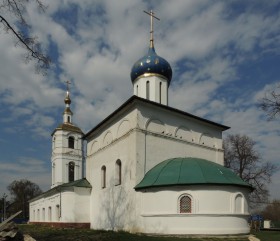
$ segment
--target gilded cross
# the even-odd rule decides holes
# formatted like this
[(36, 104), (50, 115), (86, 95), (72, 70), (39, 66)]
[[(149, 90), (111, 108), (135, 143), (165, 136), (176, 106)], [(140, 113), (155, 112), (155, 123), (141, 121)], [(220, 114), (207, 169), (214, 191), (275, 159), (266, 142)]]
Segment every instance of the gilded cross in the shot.
[(154, 43), (152, 42), (154, 42), (153, 35), (153, 31), (154, 33), (153, 28), (153, 18), (158, 19), (156, 20), (160, 20), (159, 18), (155, 16), (155, 14), (151, 9), (150, 12), (144, 11), (144, 13), (148, 14), (150, 17), (151, 26), (150, 31), (150, 47), (154, 47)]
[(68, 80), (64, 82), (67, 84), (67, 91), (69, 91), (69, 85), (72, 83)]

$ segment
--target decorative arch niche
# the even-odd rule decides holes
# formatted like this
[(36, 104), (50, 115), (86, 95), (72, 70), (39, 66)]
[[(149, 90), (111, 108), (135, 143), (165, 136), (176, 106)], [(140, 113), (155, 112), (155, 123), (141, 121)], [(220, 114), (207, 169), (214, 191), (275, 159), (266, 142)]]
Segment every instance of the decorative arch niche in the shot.
[(127, 133), (130, 129), (130, 124), (129, 120), (123, 120), (120, 124), (118, 128), (117, 137), (120, 137)]
[(239, 193), (235, 195), (234, 200), (234, 213), (235, 213), (239, 214), (244, 213), (244, 198), (242, 194), (240, 193)]
[(109, 144), (113, 141), (113, 136), (111, 132), (112, 131), (108, 131), (105, 135), (105, 136), (103, 140), (103, 145), (105, 146)]
[(146, 130), (149, 131), (157, 133), (164, 133), (165, 131), (165, 127), (164, 125), (160, 120), (156, 119), (152, 119), (148, 121), (146, 126)]
[(203, 133), (200, 138), (200, 142), (198, 142), (202, 145), (204, 145), (210, 147), (215, 147), (215, 144), (214, 139), (212, 135), (208, 133)]
[(180, 127), (176, 130), (175, 135), (175, 137), (179, 138), (183, 140), (190, 141), (188, 142), (192, 142), (194, 141), (192, 133), (190, 129), (186, 127), (182, 127), (184, 126)]
[(90, 154), (95, 153), (99, 148), (98, 141), (94, 141), (91, 145)]

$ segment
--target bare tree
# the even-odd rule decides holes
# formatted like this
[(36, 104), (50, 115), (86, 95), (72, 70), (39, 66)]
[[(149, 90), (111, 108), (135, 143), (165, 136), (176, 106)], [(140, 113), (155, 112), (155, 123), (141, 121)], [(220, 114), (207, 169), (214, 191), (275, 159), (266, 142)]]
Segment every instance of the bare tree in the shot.
[[(31, 25), (26, 22), (24, 15), (26, 12), (26, 7), (30, 0), (0, 0), (0, 21), (4, 29), (7, 33), (11, 33), (16, 39), (16, 46), (19, 45), (26, 49), (26, 53), (24, 56), (24, 60), (28, 63), (31, 59), (35, 59), (37, 61), (35, 65), (36, 71), (45, 74), (47, 69), (49, 69), (51, 61), (49, 57), (43, 53), (41, 45), (38, 41), (38, 37), (30, 35), (30, 31)], [(40, 0), (32, 0), (36, 2), (39, 11), (44, 12), (46, 8)], [(14, 18), (16, 25), (15, 25), (7, 20), (7, 15), (12, 15)]]
[(273, 174), (277, 169), (277, 166), (269, 162), (263, 161), (260, 154), (255, 150), (255, 143), (252, 139), (245, 135), (237, 135), (228, 135), (224, 141), (225, 159), (225, 166), (232, 169), (243, 180), (251, 185), (255, 188), (250, 197), (252, 204), (266, 202), (268, 198), (269, 194), (267, 187), (267, 184), (271, 182), (271, 178)]
[(261, 213), (264, 218), (267, 219), (271, 220), (275, 222), (280, 220), (280, 200), (273, 200), (273, 202), (268, 204)]
[(43, 192), (42, 191), (38, 185), (28, 180), (23, 179), (18, 181), (13, 181), (7, 188), (10, 192), (10, 194), (12, 198), (11, 202), (13, 203), (12, 208), (14, 209), (13, 212), (18, 212), (16, 211), (22, 210), (22, 212), (23, 218), (27, 218), (29, 213), (29, 205), (28, 201), (33, 198), (41, 194)]
[(264, 110), (267, 114), (268, 118), (268, 120), (272, 120), (276, 118), (276, 116), (280, 114), (280, 83), (276, 88), (275, 90), (271, 90), (268, 94), (264, 95), (266, 96), (260, 100), (259, 105), (263, 111)]

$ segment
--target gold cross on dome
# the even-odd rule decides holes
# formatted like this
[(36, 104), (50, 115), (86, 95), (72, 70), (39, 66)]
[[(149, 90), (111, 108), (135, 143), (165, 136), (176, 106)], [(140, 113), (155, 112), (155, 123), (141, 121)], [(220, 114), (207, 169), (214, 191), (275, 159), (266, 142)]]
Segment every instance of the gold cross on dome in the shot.
[(151, 12), (148, 12), (144, 10), (143, 12), (149, 15), (150, 17), (151, 26), (150, 31), (150, 47), (154, 47), (154, 43), (152, 42), (154, 42), (153, 35), (153, 31), (154, 33), (153, 28), (153, 18), (154, 18), (160, 21), (160, 19), (154, 15), (156, 14), (151, 10), (149, 11)]
[(64, 82), (67, 84), (67, 91), (69, 91), (69, 85), (72, 83), (68, 80)]

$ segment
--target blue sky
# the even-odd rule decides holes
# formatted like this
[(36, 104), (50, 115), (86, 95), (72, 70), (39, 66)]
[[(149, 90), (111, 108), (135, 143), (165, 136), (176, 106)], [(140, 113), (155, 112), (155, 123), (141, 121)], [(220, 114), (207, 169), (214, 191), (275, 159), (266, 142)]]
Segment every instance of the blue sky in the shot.
[[(257, 106), (258, 101), (268, 92), (280, 84), (280, 1), (209, 1), (205, 0), (139, 1), (52, 0), (44, 1), (48, 7), (45, 14), (39, 13), (32, 2), (27, 6), (26, 18), (32, 25), (31, 31), (35, 34), (53, 59), (53, 65), (47, 76), (35, 74), (34, 62), (24, 63), (21, 57), (25, 50), (15, 46), (15, 39), (0, 27), (0, 197), (5, 191), (8, 184), (15, 180), (26, 178), (38, 184), (44, 191), (50, 188), (51, 133), (62, 120), (62, 113), (64, 109), (65, 81), (71, 80), (72, 111), (74, 123), (86, 132), (93, 127), (131, 96), (133, 92), (130, 77), (130, 70), (134, 62), (144, 55), (148, 51), (150, 19), (143, 11), (153, 9), (161, 21), (155, 21), (155, 47), (158, 54), (168, 60), (173, 69), (173, 78), (169, 90), (169, 105), (171, 106), (231, 127), (225, 134), (246, 134), (257, 142), (256, 148), (264, 160), (278, 164), (280, 153), (280, 138), (279, 119), (268, 122), (265, 115)], [(270, 185), (271, 198), (280, 198), (280, 172), (276, 172)], [(12, 21), (12, 17), (1, 14)]]

